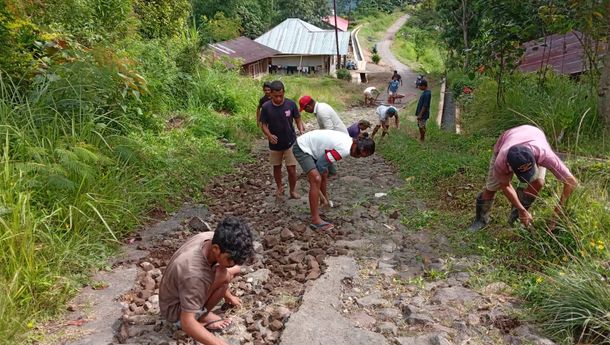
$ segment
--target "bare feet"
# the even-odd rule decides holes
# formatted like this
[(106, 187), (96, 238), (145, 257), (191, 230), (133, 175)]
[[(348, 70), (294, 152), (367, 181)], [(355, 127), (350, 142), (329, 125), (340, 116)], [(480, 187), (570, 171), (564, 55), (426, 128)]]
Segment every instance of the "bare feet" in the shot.
[(292, 191), (291, 193), (290, 191), (290, 199), (299, 199), (301, 198), (300, 193), (299, 195), (296, 191)]
[(229, 319), (224, 319), (217, 315), (212, 312), (208, 312), (207, 314), (199, 319), (199, 321), (207, 330), (212, 331), (218, 331), (226, 328), (233, 322)]
[(282, 186), (278, 188), (276, 194), (274, 195), (278, 198), (282, 198), (284, 195), (284, 193), (285, 191), (283, 186)]

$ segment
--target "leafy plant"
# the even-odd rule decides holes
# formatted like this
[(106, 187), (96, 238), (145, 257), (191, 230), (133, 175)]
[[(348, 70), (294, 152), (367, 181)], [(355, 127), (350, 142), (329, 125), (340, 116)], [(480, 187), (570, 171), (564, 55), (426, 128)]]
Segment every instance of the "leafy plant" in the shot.
[(347, 81), (351, 81), (352, 79), (352, 77), (350, 71), (346, 69), (338, 69), (336, 73), (338, 79), (346, 80)]
[(374, 53), (371, 58), (374, 63), (377, 64), (380, 62), (381, 58), (379, 54)]

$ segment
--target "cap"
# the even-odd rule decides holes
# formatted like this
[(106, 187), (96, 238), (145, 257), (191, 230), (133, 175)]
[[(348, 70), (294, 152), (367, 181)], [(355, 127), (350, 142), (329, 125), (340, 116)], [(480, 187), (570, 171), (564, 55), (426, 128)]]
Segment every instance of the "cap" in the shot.
[(397, 115), (398, 112), (396, 108), (392, 106), (390, 106), (386, 111), (386, 115), (389, 115), (391, 117)]
[(312, 99), (310, 96), (306, 95), (303, 95), (299, 100), (299, 104), (300, 108), (299, 111), (303, 111), (304, 108), (310, 103)]
[(531, 182), (531, 180), (535, 175), (537, 171), (537, 164), (534, 155), (532, 151), (529, 147), (522, 145), (516, 145), (511, 147), (508, 151), (507, 156), (507, 161), (509, 165), (515, 174), (521, 182)]

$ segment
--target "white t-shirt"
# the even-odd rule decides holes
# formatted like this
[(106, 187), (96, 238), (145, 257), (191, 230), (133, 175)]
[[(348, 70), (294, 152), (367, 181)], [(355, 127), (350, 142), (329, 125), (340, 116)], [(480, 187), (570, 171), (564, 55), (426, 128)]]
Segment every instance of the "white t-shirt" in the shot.
[(380, 105), (376, 110), (376, 112), (378, 116), (380, 121), (385, 122), (389, 117), (387, 114), (387, 110), (391, 108), (393, 108), (396, 110), (396, 114), (398, 114), (398, 112), (396, 108), (392, 106), (388, 106)]
[(306, 133), (298, 137), (297, 140), (298, 145), (302, 151), (310, 155), (317, 160), (324, 156), (328, 161), (332, 164), (341, 159), (349, 156), (353, 140), (348, 134), (330, 130), (315, 130)]
[(370, 86), (372, 87), (369, 87), (364, 90), (364, 94), (371, 95), (373, 91), (376, 91), (377, 90), (376, 87)]
[(328, 129), (337, 131), (345, 133), (348, 133), (347, 129), (338, 115), (331, 106), (325, 103), (316, 102), (314, 109), (314, 113), (316, 114), (317, 121), (320, 129)]

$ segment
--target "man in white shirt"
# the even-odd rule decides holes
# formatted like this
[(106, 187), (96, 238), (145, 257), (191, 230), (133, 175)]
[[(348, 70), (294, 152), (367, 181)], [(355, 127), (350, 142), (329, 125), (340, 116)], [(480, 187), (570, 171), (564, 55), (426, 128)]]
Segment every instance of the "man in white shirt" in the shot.
[(395, 121), (395, 125), (398, 130), (399, 124), (398, 111), (395, 107), (391, 106), (387, 106), (381, 105), (376, 109), (376, 113), (379, 119), (379, 124), (376, 125), (372, 133), (371, 138), (375, 139), (374, 138), (379, 128), (382, 128), (382, 139), (388, 133), (390, 118), (394, 117)]
[(325, 103), (317, 102), (311, 97), (307, 95), (303, 95), (299, 100), (300, 112), (304, 110), (309, 113), (314, 113), (316, 116), (318, 124), (320, 129), (326, 129), (333, 130), (345, 133), (349, 133), (348, 132), (346, 127), (338, 115), (330, 105)]
[(366, 106), (370, 104), (370, 105), (374, 105), (375, 102), (380, 93), (377, 89), (376, 87), (372, 86), (371, 87), (367, 87), (364, 91), (364, 105)]
[(373, 154), (375, 150), (375, 144), (373, 140), (366, 135), (353, 139), (347, 134), (329, 130), (315, 130), (306, 133), (297, 138), (297, 140), (293, 147), (293, 152), (303, 171), (307, 176), (310, 187), (309, 190), (309, 201), (311, 218), (310, 229), (326, 231), (332, 229), (334, 225), (322, 219), (319, 213), (320, 200), (322, 194), (328, 201), (327, 183), (328, 169), (340, 160), (349, 157), (360, 158), (369, 156)]

